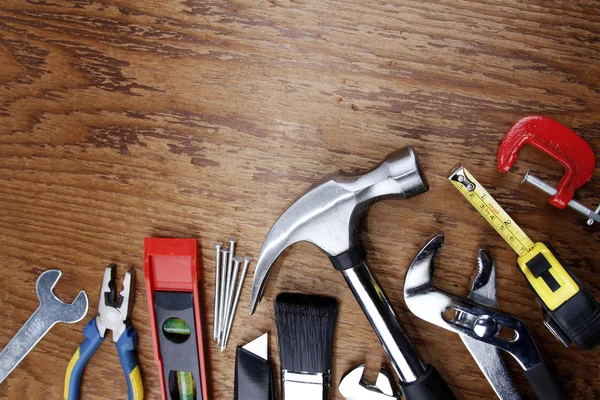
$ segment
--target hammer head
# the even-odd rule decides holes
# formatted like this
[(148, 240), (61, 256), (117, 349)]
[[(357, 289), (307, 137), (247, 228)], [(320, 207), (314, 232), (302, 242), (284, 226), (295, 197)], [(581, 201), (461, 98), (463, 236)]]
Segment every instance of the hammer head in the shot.
[(330, 257), (336, 256), (348, 250), (358, 243), (357, 225), (364, 210), (374, 202), (389, 196), (406, 198), (428, 191), (428, 186), (414, 150), (409, 147), (390, 154), (380, 165), (365, 173), (351, 176), (338, 173), (316, 185), (297, 200), (284, 212), (272, 227), (263, 244), (256, 265), (251, 298), (251, 314), (255, 311), (256, 307), (262, 296), (269, 275), (274, 262), (287, 247), (297, 242), (304, 241), (314, 244)]

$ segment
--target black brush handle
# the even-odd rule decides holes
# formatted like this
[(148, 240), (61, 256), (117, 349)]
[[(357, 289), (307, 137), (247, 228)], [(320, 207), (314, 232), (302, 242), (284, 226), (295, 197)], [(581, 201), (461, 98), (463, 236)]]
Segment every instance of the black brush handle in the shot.
[(416, 381), (407, 383), (400, 382), (400, 386), (406, 400), (455, 400), (456, 398), (444, 380), (435, 368), (434, 366), (428, 365), (425, 374)]
[(529, 370), (524, 371), (525, 376), (537, 396), (541, 400), (562, 400), (563, 397), (561, 389), (549, 368), (546, 364), (542, 362), (533, 368)]

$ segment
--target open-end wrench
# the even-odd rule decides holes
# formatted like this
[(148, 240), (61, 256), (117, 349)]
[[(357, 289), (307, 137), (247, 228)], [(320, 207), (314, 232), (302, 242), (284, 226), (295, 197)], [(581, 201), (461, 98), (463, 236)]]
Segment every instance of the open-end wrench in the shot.
[[(450, 294), (434, 286), (431, 282), (434, 270), (434, 257), (443, 245), (444, 234), (439, 232), (426, 243), (413, 260), (406, 274), (404, 292), (405, 302), (410, 311), (423, 320), (472, 339), (501, 349), (512, 355), (522, 367), (525, 376), (539, 398), (545, 400), (559, 400), (563, 398), (561, 390), (550, 370), (543, 360), (526, 326), (520, 319), (496, 309), (478, 303), (472, 300)], [(505, 329), (512, 332), (512, 337), (506, 338), (500, 332)], [(449, 310), (454, 312), (454, 316), (447, 314)]]
[(339, 386), (339, 390), (346, 400), (397, 400), (400, 398), (394, 395), (394, 391), (392, 387), (390, 378), (385, 367), (381, 367), (377, 377), (376, 383), (372, 385), (364, 382), (362, 378), (364, 373), (365, 363), (348, 372), (341, 380)]
[(48, 270), (41, 274), (37, 280), (36, 290), (40, 303), (39, 307), (4, 348), (0, 354), (0, 384), (53, 326), (58, 322), (73, 323), (80, 321), (86, 315), (88, 308), (88, 299), (85, 291), (80, 291), (72, 304), (64, 303), (54, 295), (53, 289), (61, 275), (61, 270)]

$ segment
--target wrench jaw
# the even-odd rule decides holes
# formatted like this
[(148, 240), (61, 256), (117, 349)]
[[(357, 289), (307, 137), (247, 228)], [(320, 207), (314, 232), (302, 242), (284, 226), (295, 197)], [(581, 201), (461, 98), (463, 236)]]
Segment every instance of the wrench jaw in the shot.
[[(489, 310), (482, 304), (453, 295), (437, 288), (431, 282), (435, 268), (434, 259), (444, 243), (444, 233), (438, 231), (423, 247), (415, 257), (408, 269), (405, 281), (404, 294), (406, 304), (410, 311), (418, 317), (428, 322), (459, 334), (463, 334), (471, 337), (480, 338), (479, 334), (485, 335), (487, 341), (497, 342), (502, 340), (495, 338), (502, 320), (511, 328), (522, 325), (519, 320), (495, 310)], [(489, 254), (484, 248), (478, 254), (479, 270), (472, 284), (476, 287), (475, 296), (485, 297), (491, 290), (495, 299), (495, 285), (491, 279), (493, 272), (493, 263)], [(456, 312), (452, 317), (446, 315), (446, 311), (450, 309)], [(492, 312), (499, 320), (490, 319), (488, 314)]]
[(392, 388), (391, 379), (387, 370), (384, 366), (381, 366), (374, 386), (378, 389), (384, 394), (390, 396), (394, 396), (394, 389)]
[(0, 385), (7, 377), (55, 324), (60, 322), (73, 323), (80, 321), (86, 315), (88, 308), (88, 299), (84, 291), (80, 292), (73, 303), (69, 304), (62, 302), (54, 295), (53, 290), (62, 273), (57, 270), (49, 270), (40, 275), (36, 283), (36, 292), (40, 302), (38, 308), (0, 352)]
[(62, 311), (56, 314), (61, 317), (55, 323), (59, 322), (68, 323), (75, 323), (81, 321), (85, 316), (87, 312), (89, 304), (87, 295), (84, 291), (80, 291), (73, 302), (69, 304), (62, 301), (52, 292), (62, 274), (61, 270), (49, 270), (42, 273), (38, 278), (36, 284), (36, 293), (40, 303), (40, 307), (49, 307), (55, 310), (59, 309)]
[(391, 384), (391, 380), (386, 369), (382, 366), (379, 371), (375, 385), (370, 385), (362, 380), (366, 364), (362, 364), (348, 372), (342, 379), (339, 385), (339, 392), (348, 400), (396, 400), (400, 397), (395, 397)]
[(71, 313), (69, 314), (69, 318), (64, 318), (59, 322), (70, 323), (75, 323), (80, 321), (84, 318), (87, 313), (89, 305), (89, 301), (86, 292), (82, 290), (79, 292), (72, 304), (66, 304), (70, 309)]
[[(488, 249), (480, 246), (478, 250), (477, 261), (478, 268), (476, 270), (472, 282), (472, 289), (466, 297), (476, 303), (487, 307), (498, 308), (496, 285), (496, 273), (495, 266)], [(457, 311), (455, 314), (455, 322), (467, 328), (476, 326), (478, 317), (474, 315), (465, 312)], [(468, 340), (461, 336), (465, 345), (469, 348)], [(497, 331), (489, 332), (489, 334), (496, 334), (500, 327), (497, 327)]]
[(49, 270), (42, 273), (38, 278), (36, 282), (36, 293), (40, 303), (43, 303), (53, 301), (60, 301), (54, 296), (53, 290), (61, 276), (62, 272), (58, 270)]

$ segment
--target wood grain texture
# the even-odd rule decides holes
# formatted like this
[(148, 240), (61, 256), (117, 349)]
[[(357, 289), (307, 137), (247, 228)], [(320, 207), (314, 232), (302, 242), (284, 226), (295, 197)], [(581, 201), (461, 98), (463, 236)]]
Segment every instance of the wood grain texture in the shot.
[[(42, 271), (56, 267), (64, 271), (56, 292), (69, 301), (82, 288), (90, 295), (93, 316), (104, 267), (110, 262), (137, 268), (138, 280), (133, 322), (140, 335), (139, 352), (148, 399), (160, 397), (142, 276), (144, 236), (199, 237), (203, 254), (207, 320), (213, 321), (214, 241), (240, 236), (239, 254), (256, 255), (271, 225), (286, 207), (312, 184), (336, 170), (356, 171), (371, 168), (390, 151), (409, 145), (416, 147), (431, 187), (430, 193), (407, 200), (376, 203), (361, 224), (371, 263), (423, 358), (437, 367), (460, 399), (493, 398), (493, 392), (457, 336), (414, 318), (403, 305), (402, 290), (406, 266), (427, 237), (437, 229), (446, 231), (447, 243), (439, 257), (436, 284), (464, 296), (475, 267), (475, 250), (480, 243), (490, 247), (498, 268), (500, 308), (526, 321), (546, 359), (552, 364), (568, 399), (600, 398), (600, 358), (598, 350), (586, 353), (561, 346), (542, 325), (540, 311), (516, 266), (516, 255), (446, 180), (447, 171), (459, 161), (466, 165), (536, 242), (548, 239), (599, 299), (598, 241), (600, 231), (572, 212), (553, 209), (542, 194), (518, 182), (529, 166), (541, 177), (556, 181), (562, 172), (557, 164), (531, 149), (524, 150), (513, 172), (502, 176), (495, 170), (497, 146), (512, 123), (528, 114), (547, 114), (577, 131), (595, 149), (600, 149), (600, 2), (488, 0), (472, 1), (204, 0), (6, 0), (0, 3), (0, 304), (0, 346), (4, 346), (37, 306), (34, 281)], [(272, 359), (277, 360), (272, 300), (279, 291), (299, 291), (334, 295), (341, 304), (334, 354), (334, 383), (351, 367), (366, 360), (371, 378), (386, 355), (341, 277), (317, 248), (301, 243), (290, 248), (276, 266), (257, 314), (248, 316), (250, 280), (246, 283), (229, 348), (223, 353), (210, 341), (210, 372), (214, 399), (233, 398), (234, 348), (269, 330)], [(0, 387), (0, 397), (12, 399), (61, 399), (64, 373), (72, 353), (81, 342), (85, 320), (76, 325), (57, 325)], [(126, 388), (114, 346), (105, 342), (88, 366), (83, 379), (82, 399), (126, 398)], [(600, 202), (600, 180), (597, 175), (577, 194), (591, 208)], [(526, 398), (535, 398), (513, 359), (509, 362), (515, 381)], [(336, 389), (331, 398), (342, 399)]]

